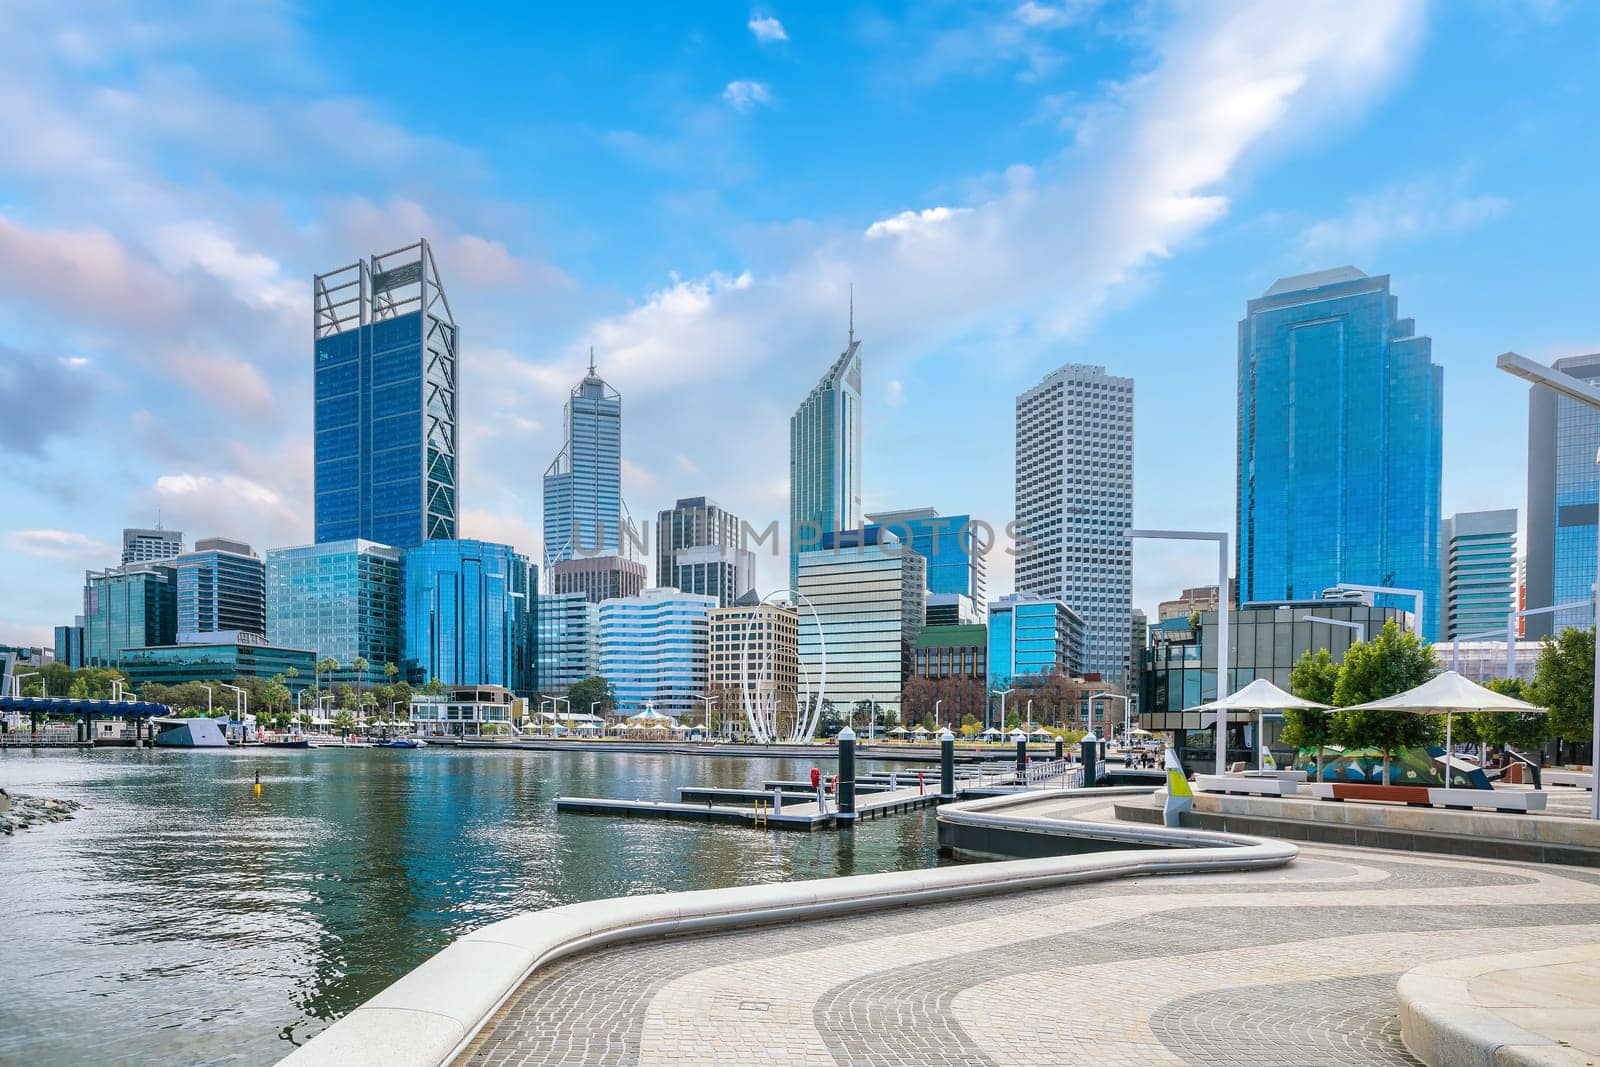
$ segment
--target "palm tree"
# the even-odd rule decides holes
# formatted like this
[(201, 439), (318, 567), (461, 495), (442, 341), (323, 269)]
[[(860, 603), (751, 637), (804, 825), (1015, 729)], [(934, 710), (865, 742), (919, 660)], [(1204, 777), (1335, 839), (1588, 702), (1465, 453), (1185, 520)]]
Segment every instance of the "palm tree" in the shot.
[(356, 674), (356, 704), (358, 712), (362, 705), (362, 676), (371, 664), (365, 657), (357, 655), (351, 663), (351, 670)]
[(329, 656), (325, 656), (318, 659), (314, 666), (315, 675), (319, 678), (322, 674), (326, 674), (329, 680), (328, 691), (332, 691), (332, 674), (340, 667), (336, 658)]

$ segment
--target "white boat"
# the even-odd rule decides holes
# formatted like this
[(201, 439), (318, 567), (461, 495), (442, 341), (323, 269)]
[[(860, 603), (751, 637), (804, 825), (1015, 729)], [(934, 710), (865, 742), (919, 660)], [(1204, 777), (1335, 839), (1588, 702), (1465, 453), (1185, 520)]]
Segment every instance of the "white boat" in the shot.
[(157, 731), (154, 744), (160, 747), (209, 748), (228, 748), (229, 743), (223, 729), (223, 724), (209, 718), (158, 718), (154, 720)]

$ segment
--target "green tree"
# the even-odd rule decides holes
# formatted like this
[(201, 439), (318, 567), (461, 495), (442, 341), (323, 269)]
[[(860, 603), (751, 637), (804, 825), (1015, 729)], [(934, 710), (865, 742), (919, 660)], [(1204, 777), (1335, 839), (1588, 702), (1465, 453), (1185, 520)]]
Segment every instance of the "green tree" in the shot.
[[(1497, 745), (1529, 749), (1540, 747), (1551, 735), (1548, 714), (1476, 713), (1459, 719), (1468, 719), (1476, 739)], [(1494, 678), (1484, 685), (1495, 692), (1521, 699), (1528, 699), (1525, 686), (1519, 678)], [(1459, 738), (1462, 729), (1458, 726), (1455, 732)]]
[[(1308, 747), (1315, 748), (1315, 780), (1323, 781), (1325, 747), (1333, 740), (1333, 715), (1326, 711), (1286, 709), (1284, 713), (1285, 725), (1281, 735), (1284, 742), (1296, 748)], [(1331, 704), (1340, 670), (1327, 649), (1320, 649), (1314, 654), (1308, 649), (1291, 669), (1290, 690), (1296, 696), (1319, 703)]]
[(440, 696), (445, 695), (445, 688), (442, 683), (438, 678), (433, 678), (428, 681), (424, 687), (423, 692), (428, 695), (433, 696)]
[(832, 699), (823, 699), (818, 721), (817, 734), (823, 737), (832, 737), (838, 734), (846, 724), (845, 716), (839, 711)]
[[(1333, 703), (1342, 708), (1401, 693), (1425, 682), (1437, 672), (1438, 666), (1434, 651), (1411, 632), (1402, 630), (1392, 618), (1375, 638), (1352, 645), (1346, 652), (1335, 687)], [(1392, 754), (1396, 748), (1425, 746), (1435, 742), (1442, 730), (1436, 716), (1384, 711), (1340, 711), (1333, 715), (1335, 740), (1347, 746), (1372, 747), (1382, 750), (1384, 757), (1383, 783), (1391, 784)]]
[(350, 667), (355, 676), (355, 705), (358, 710), (366, 705), (363, 694), (363, 683), (365, 673), (370, 666), (370, 662), (364, 657), (359, 655), (352, 660)]
[(592, 705), (599, 704), (592, 710), (603, 718), (614, 710), (614, 697), (611, 685), (604, 677), (596, 675), (587, 677), (570, 685), (565, 694), (571, 714), (589, 714)]
[(350, 710), (341, 708), (334, 716), (332, 722), (334, 727), (339, 731), (341, 736), (347, 736), (356, 724), (355, 716)]
[(1528, 688), (1527, 700), (1548, 709), (1547, 731), (1549, 736), (1565, 740), (1584, 741), (1591, 737), (1593, 718), (1595, 639), (1594, 630), (1568, 627), (1554, 637), (1545, 637), (1536, 662), (1534, 680)]
[(337, 659), (331, 656), (323, 656), (316, 660), (314, 667), (314, 682), (320, 681), (321, 676), (327, 676), (327, 683), (323, 690), (330, 693), (333, 688), (333, 675), (339, 668), (339, 663)]

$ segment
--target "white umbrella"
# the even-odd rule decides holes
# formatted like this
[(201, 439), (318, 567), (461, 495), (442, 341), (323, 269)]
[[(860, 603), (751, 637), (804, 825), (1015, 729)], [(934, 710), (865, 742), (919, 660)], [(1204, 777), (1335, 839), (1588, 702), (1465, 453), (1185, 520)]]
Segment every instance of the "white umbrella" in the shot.
[[(1270, 710), (1330, 710), (1328, 705), (1297, 697), (1265, 679), (1257, 678), (1230, 696), (1191, 708), (1185, 709), (1186, 712), (1211, 712), (1224, 723), (1215, 723), (1215, 729), (1224, 730), (1227, 714), (1231, 712), (1255, 713), (1257, 744), (1258, 752), (1264, 751), (1262, 720), (1262, 712)], [(1225, 768), (1217, 767), (1217, 773), (1224, 773)]]
[(1347, 711), (1392, 711), (1419, 714), (1444, 714), (1448, 722), (1445, 753), (1445, 782), (1449, 785), (1452, 768), (1450, 759), (1453, 714), (1459, 712), (1514, 713), (1547, 713), (1547, 709), (1488, 689), (1463, 677), (1455, 671), (1444, 671), (1417, 687), (1396, 695), (1341, 709)]
[(902, 736), (907, 733), (906, 729), (902, 726), (897, 726), (888, 731), (891, 735)]

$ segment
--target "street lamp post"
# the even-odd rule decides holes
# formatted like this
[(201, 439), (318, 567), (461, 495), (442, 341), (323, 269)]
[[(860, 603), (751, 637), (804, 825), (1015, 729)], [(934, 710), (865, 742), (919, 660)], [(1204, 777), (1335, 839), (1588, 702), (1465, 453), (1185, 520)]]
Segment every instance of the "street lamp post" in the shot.
[(709, 741), (711, 737), (711, 711), (712, 707), (717, 701), (718, 697), (702, 694), (701, 698), (704, 702), (706, 706), (705, 728), (706, 738)]
[(991, 691), (991, 695), (996, 695), (1000, 698), (1000, 702), (998, 720), (996, 728), (1003, 734), (1004, 730), (1005, 706), (1005, 699), (1007, 695), (1014, 691), (1014, 687), (1003, 690), (995, 690)]
[[(1215, 541), (1218, 547), (1219, 604), (1217, 634), (1217, 686), (1216, 699), (1220, 700), (1228, 695), (1229, 658), (1230, 654), (1228, 613), (1229, 609), (1229, 534), (1225, 532), (1146, 530), (1133, 529), (1129, 531), (1129, 538), (1160, 540), (1188, 540)], [(1218, 712), (1216, 726), (1216, 773), (1221, 774), (1226, 771), (1226, 712)]]
[(227, 683), (218, 683), (220, 686), (236, 693), (236, 711), (239, 716), (241, 742), (245, 739), (245, 717), (248, 707), (248, 698), (244, 689)]
[(1106, 692), (1097, 692), (1089, 695), (1089, 700), (1102, 699), (1119, 699), (1124, 703), (1125, 711), (1125, 719), (1123, 739), (1124, 750), (1128, 744), (1128, 740), (1131, 734), (1131, 695), (1125, 695)]
[(12, 674), (13, 695), (20, 699), (22, 695), (21, 690), (21, 679), (29, 677), (38, 676), (40, 672), (25, 672), (18, 674)]
[(1366, 627), (1364, 623), (1334, 619), (1326, 617), (1313, 615), (1306, 615), (1301, 617), (1301, 621), (1338, 627), (1352, 630), (1356, 633), (1355, 641), (1359, 643), (1365, 641)]
[(1422, 633), (1422, 624), (1426, 600), (1424, 591), (1419, 589), (1341, 582), (1332, 588), (1338, 590), (1407, 597), (1413, 600), (1414, 612), (1411, 630), (1420, 637)]
[(936, 698), (934, 711), (935, 715), (935, 724), (937, 728), (943, 725), (940, 716), (940, 707), (942, 703), (942, 698)]
[[(1582, 380), (1512, 352), (1505, 352), (1496, 359), (1496, 367), (1536, 385), (1542, 385), (1591, 408), (1600, 409), (1600, 389)], [(1591, 816), (1600, 821), (1600, 684), (1595, 684), (1592, 711), (1591, 752), (1592, 779), (1591, 786)], [(1597, 580), (1594, 586), (1597, 632), (1600, 632), (1600, 539), (1597, 539)], [(1596, 678), (1600, 680), (1600, 640), (1596, 640), (1595, 665)]]

